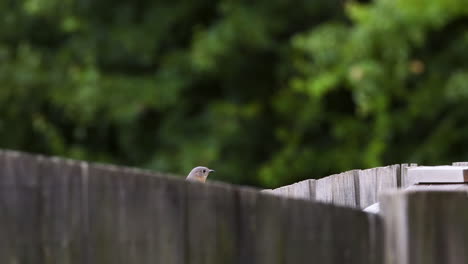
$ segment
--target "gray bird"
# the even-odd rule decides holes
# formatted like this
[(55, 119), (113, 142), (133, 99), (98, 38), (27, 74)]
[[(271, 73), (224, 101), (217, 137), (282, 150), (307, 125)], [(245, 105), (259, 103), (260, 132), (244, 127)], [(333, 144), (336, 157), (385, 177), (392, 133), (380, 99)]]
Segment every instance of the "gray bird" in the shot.
[(215, 172), (215, 171), (206, 167), (200, 166), (193, 168), (187, 177), (186, 180), (203, 182), (203, 184), (206, 180), (210, 172)]

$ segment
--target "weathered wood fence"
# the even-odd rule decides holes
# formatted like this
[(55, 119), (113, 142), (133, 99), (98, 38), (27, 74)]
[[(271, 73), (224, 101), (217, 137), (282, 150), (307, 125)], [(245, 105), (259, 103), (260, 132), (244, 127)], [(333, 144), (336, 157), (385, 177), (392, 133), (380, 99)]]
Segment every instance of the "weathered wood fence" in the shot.
[(189, 263), (199, 264), (242, 263), (268, 264), (281, 263), (311, 263), (311, 258), (318, 263), (380, 263), (382, 259), (381, 221), (377, 216), (350, 209), (298, 200), (293, 200), (262, 193), (255, 189), (234, 187), (226, 184), (203, 184), (188, 182), (178, 178), (152, 174), (144, 171), (52, 158), (39, 157), (15, 152), (4, 151), (0, 153), (0, 264), (44, 263), (96, 263), (100, 264)]
[(435, 192), (419, 194), (395, 191), (383, 195), (382, 217), (357, 210), (375, 201), (382, 190), (405, 185), (404, 166), (397, 165), (369, 170), (353, 171), (318, 180), (309, 180), (295, 185), (299, 188), (288, 187), (288, 196), (302, 198), (292, 199), (253, 189), (218, 183), (201, 184), (140, 170), (32, 155), (10, 151), (0, 151), (0, 264), (45, 263), (72, 263), (127, 264), (162, 263), (166, 264), (255, 263), (281, 264), (288, 263), (340, 263), (467, 263), (468, 229), (468, 206), (466, 192), (449, 193)]
[(399, 164), (383, 167), (361, 170), (353, 170), (325, 177), (317, 180), (313, 179), (306, 180), (275, 189), (262, 190), (266, 192), (280, 196), (316, 201), (349, 207), (363, 209), (377, 202), (380, 194), (383, 191), (395, 190), (399, 188), (403, 188), (408, 186), (408, 182), (406, 176), (408, 166), (417, 166), (413, 163), (411, 164)]

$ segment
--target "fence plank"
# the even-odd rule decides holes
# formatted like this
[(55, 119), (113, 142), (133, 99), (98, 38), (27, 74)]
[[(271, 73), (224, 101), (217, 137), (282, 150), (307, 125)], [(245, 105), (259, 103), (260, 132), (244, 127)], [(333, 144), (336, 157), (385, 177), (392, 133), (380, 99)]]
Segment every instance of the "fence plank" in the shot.
[(128, 260), (128, 255), (123, 252), (128, 252), (122, 244), (128, 242), (127, 234), (130, 227), (126, 222), (125, 218), (127, 214), (122, 204), (121, 206), (120, 200), (127, 196), (132, 187), (131, 184), (132, 179), (129, 178), (125, 184), (123, 189), (124, 181), (119, 175), (116, 169), (106, 168), (105, 166), (89, 165), (88, 190), (88, 202), (87, 206), (88, 210), (89, 225), (88, 238), (88, 258), (98, 263), (113, 263), (122, 264)]
[(383, 216), (384, 221), (385, 245), (384, 254), (385, 264), (408, 264), (408, 256), (409, 252), (408, 243), (408, 227), (406, 223), (408, 218), (406, 209), (406, 201), (402, 195), (398, 195), (396, 191), (390, 191), (388, 192), (384, 192), (380, 197), (380, 211)]
[(291, 189), (290, 190), (290, 195), (289, 197), (298, 199), (311, 200), (312, 198), (311, 192), (313, 187), (312, 187), (314, 183), (315, 180), (304, 180), (293, 184)]
[(187, 204), (186, 185), (179, 180), (174, 178), (166, 178), (157, 177), (156, 179), (154, 195), (151, 199), (156, 205), (157, 209), (153, 225), (155, 230), (156, 243), (154, 251), (156, 261), (153, 263), (165, 263), (182, 264), (186, 263), (186, 257), (187, 247), (186, 243), (187, 225), (186, 221), (187, 217)]
[(357, 187), (355, 183), (356, 176), (358, 175), (358, 170), (353, 170), (334, 175), (331, 176), (332, 180), (332, 196), (333, 196), (332, 200), (333, 204), (337, 205), (341, 205), (349, 207), (359, 207), (359, 201), (356, 201), (356, 189)]
[(237, 194), (237, 209), (238, 214), (237, 219), (237, 232), (238, 236), (237, 243), (238, 254), (237, 259), (237, 264), (255, 264), (260, 263), (260, 258), (256, 255), (260, 251), (259, 246), (259, 242), (266, 233), (261, 233), (261, 228), (257, 227), (257, 222), (259, 219), (259, 210), (257, 209), (259, 196), (268, 196), (257, 191), (257, 190), (249, 188), (240, 188)]
[(286, 185), (288, 186), (283, 186), (272, 190), (272, 193), (279, 196), (287, 197), (291, 196), (290, 195), (291, 190), (290, 192), (292, 186), (290, 185)]
[(377, 191), (377, 196), (382, 190), (395, 189), (398, 187), (397, 184), (397, 179), (398, 175), (400, 172), (400, 166), (401, 165), (397, 164), (396, 165), (392, 165), (384, 167), (380, 167), (376, 168), (377, 170), (377, 184), (378, 182)]
[(67, 263), (85, 263), (87, 259), (84, 259), (86, 249), (85, 234), (82, 230), (84, 226), (83, 220), (82, 199), (82, 172), (83, 168), (80, 162), (77, 162), (55, 158), (49, 159), (44, 158), (40, 160), (39, 170), (41, 181), (41, 190), (42, 205), (41, 222), (44, 223), (42, 227), (42, 240), (44, 257), (48, 262), (69, 264)]
[(129, 171), (124, 172), (113, 166), (91, 165), (89, 169), (88, 188), (88, 217), (90, 222), (88, 236), (89, 243), (88, 248), (89, 259), (101, 263), (151, 263), (153, 247), (157, 246), (153, 236), (158, 235), (157, 222), (157, 203), (151, 199), (154, 191), (155, 178), (133, 173)]
[(5, 151), (0, 154), (0, 217), (0, 262), (5, 263), (41, 263), (44, 261), (41, 240), (41, 232), (40, 210), (41, 206), (39, 189), (40, 179), (38, 172), (38, 159), (34, 156), (11, 151)]
[(377, 198), (376, 196), (377, 176), (377, 170), (375, 169), (365, 169), (367, 170), (363, 170), (359, 171), (359, 193), (360, 201), (359, 203), (361, 208), (365, 208), (370, 205), (374, 203)]
[(291, 198), (309, 200), (315, 200), (315, 180), (311, 179), (307, 179), (309, 180), (304, 180), (293, 184), (280, 187), (272, 190), (268, 189), (262, 190), (262, 192), (271, 193), (275, 195)]
[(234, 191), (231, 186), (220, 184), (213, 184), (209, 185), (196, 182), (187, 182), (187, 201), (188, 251), (187, 263), (196, 264), (236, 263), (236, 248), (237, 242), (235, 221), (237, 217), (235, 214), (235, 196)]
[(101, 263), (186, 263), (185, 255), (186, 221), (186, 202), (184, 184), (183, 180), (171, 180), (161, 177), (155, 177), (139, 170), (119, 169), (112, 166), (91, 165), (89, 169), (88, 190), (88, 210), (90, 226), (88, 238), (89, 242), (88, 247), (89, 259)]
[(397, 188), (397, 178), (400, 169), (400, 165), (393, 165), (391, 166), (381, 167), (359, 171), (359, 197), (360, 201), (359, 203), (361, 208), (365, 208), (377, 202), (380, 192)]
[(328, 203), (332, 203), (333, 201), (333, 191), (332, 182), (333, 184), (332, 176), (330, 176), (319, 179), (315, 182), (316, 186), (316, 193), (315, 193), (317, 202), (318, 201)]
[[(304, 201), (301, 203), (290, 204), (287, 208), (287, 232), (285, 232), (285, 242), (288, 246), (285, 251), (287, 263), (301, 264), (302, 263), (321, 263), (325, 264), (338, 263), (379, 263), (382, 259), (382, 253), (381, 248), (382, 244), (380, 228), (381, 228), (380, 221), (378, 217), (348, 208), (341, 208), (326, 204), (314, 203), (308, 203)], [(355, 243), (349, 243), (354, 238)], [(377, 230), (371, 230), (371, 226)]]
[(284, 263), (285, 259), (285, 244), (284, 239), (286, 227), (284, 221), (284, 217), (286, 214), (285, 210), (287, 205), (287, 200), (283, 197), (279, 197), (264, 195), (259, 195), (257, 199), (256, 214), (256, 236), (255, 255), (256, 263), (263, 264), (279, 264)]
[(389, 236), (386, 251), (386, 263), (412, 264), (453, 263), (468, 263), (468, 226), (468, 197), (466, 192), (447, 192), (443, 191), (421, 192), (397, 192), (383, 195), (382, 202), (382, 208), (386, 225), (386, 232)]

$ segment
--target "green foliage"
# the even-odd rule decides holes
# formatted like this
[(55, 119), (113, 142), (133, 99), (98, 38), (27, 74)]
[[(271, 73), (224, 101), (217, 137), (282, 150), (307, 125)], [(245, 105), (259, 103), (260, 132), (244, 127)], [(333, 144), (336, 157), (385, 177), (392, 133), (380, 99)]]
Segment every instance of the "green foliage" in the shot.
[[(460, 159), (466, 159), (468, 153), (460, 146), (466, 139), (466, 103), (468, 88), (467, 62), (468, 56), (463, 50), (467, 45), (468, 10), (463, 1), (434, 0), (427, 2), (415, 0), (396, 1), (381, 0), (368, 4), (352, 3), (346, 6), (349, 22), (322, 24), (308, 32), (296, 34), (293, 39), (292, 44), (298, 54), (294, 61), (299, 73), (293, 79), (291, 86), (309, 98), (309, 103), (315, 101), (320, 102), (315, 116), (310, 115), (306, 125), (311, 133), (317, 133), (317, 129), (309, 124), (313, 123), (324, 130), (322, 134), (312, 136), (291, 130), (291, 137), (299, 134), (300, 142), (293, 151), (286, 147), (281, 162), (272, 163), (271, 168), (263, 175), (273, 175), (285, 160), (297, 160), (296, 154), (301, 151), (321, 153), (321, 158), (310, 157), (310, 164), (318, 162), (341, 169), (353, 167), (369, 167), (397, 162), (446, 163)], [(311, 108), (305, 104), (299, 112)]]
[(315, 178), (349, 169), (401, 162), (444, 163), (467, 158), (468, 151), (460, 145), (468, 139), (465, 105), (468, 95), (467, 43), (468, 9), (462, 0), (377, 0), (368, 4), (353, 2), (344, 6), (342, 1), (305, 1), (263, 0), (254, 2), (221, 0), (180, 1), (38, 0), (0, 1), (0, 85), (0, 147), (141, 167), (185, 175), (192, 166), (205, 165), (216, 169), (215, 179), (252, 185), (273, 186), (308, 178)]

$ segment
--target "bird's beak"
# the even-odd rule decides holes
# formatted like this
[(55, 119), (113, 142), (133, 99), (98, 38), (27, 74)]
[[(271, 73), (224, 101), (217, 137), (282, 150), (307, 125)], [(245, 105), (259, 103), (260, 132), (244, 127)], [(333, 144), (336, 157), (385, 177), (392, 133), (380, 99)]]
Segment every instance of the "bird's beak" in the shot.
[(215, 172), (215, 170), (210, 169), (209, 172), (212, 173), (210, 172)]

